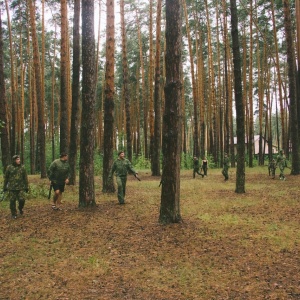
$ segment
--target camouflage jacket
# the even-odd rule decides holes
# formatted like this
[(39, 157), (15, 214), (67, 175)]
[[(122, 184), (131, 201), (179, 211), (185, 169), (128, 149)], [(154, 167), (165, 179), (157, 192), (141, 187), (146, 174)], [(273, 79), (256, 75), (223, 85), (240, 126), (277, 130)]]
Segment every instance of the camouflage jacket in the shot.
[(224, 157), (223, 168), (229, 169), (227, 168), (229, 168), (229, 164), (230, 162), (229, 157)]
[(115, 160), (112, 166), (109, 176), (109, 178), (113, 178), (112, 177), (115, 172), (116, 176), (122, 177), (126, 177), (127, 175), (127, 173), (136, 174), (136, 172), (132, 166), (129, 160), (125, 158), (126, 159), (119, 159), (119, 158)]
[(24, 190), (28, 189), (28, 178), (26, 170), (24, 166), (22, 165), (12, 164), (7, 167), (7, 168), (4, 175), (4, 184), (3, 189), (14, 190)]
[(199, 160), (197, 159), (195, 160), (194, 158), (193, 162), (193, 166), (194, 170), (199, 170), (200, 166)]
[(287, 166), (286, 157), (284, 154), (279, 154), (277, 157), (277, 158), (276, 162), (279, 168), (283, 168)]
[(69, 178), (70, 174), (70, 166), (68, 162), (69, 161), (64, 161), (60, 159), (55, 159), (51, 164), (47, 172), (47, 175), (50, 181), (57, 184), (64, 184), (66, 179)]

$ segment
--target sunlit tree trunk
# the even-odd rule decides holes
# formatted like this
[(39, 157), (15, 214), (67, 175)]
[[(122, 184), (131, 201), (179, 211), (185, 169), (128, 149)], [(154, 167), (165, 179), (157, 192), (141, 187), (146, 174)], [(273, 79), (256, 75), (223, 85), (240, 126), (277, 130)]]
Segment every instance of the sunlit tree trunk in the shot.
[(82, 0), (82, 79), (82, 107), (83, 105), (81, 120), (80, 145), (80, 156), (79, 191), (79, 207), (93, 207), (96, 205), (95, 200), (94, 171), (94, 167), (95, 125), (95, 46), (94, 23), (94, 0)]
[(289, 81), (289, 91), (290, 105), (290, 109), (291, 121), (290, 119), (292, 150), (292, 169), (291, 174), (296, 175), (300, 173), (300, 163), (299, 158), (298, 139), (297, 105), (296, 82), (296, 64), (295, 51), (293, 39), (293, 32), (292, 27), (290, 7), (289, 0), (283, 0), (284, 14), (284, 23), (286, 36), (287, 50), (288, 75)]
[(34, 4), (32, 0), (28, 0), (29, 7), (30, 13), (31, 31), (33, 48), (34, 62), (34, 68), (35, 82), (36, 94), (38, 103), (37, 107), (38, 111), (38, 122), (37, 139), (38, 153), (40, 169), (41, 174), (41, 178), (46, 178), (46, 162), (45, 147), (46, 149), (45, 140), (45, 132), (44, 109), (44, 100), (42, 97), (42, 89), (41, 68), (38, 43), (36, 30), (35, 19), (35, 11)]
[(7, 116), (7, 103), (5, 93), (4, 60), (3, 41), (2, 28), (1, 11), (0, 14), (0, 129), (1, 151), (1, 155), (2, 153), (1, 159), (2, 163), (3, 171), (4, 172), (6, 168), (11, 162), (10, 148), (9, 137), (9, 132), (8, 128), (9, 124)]
[(73, 37), (73, 61), (72, 84), (72, 109), (71, 120), (70, 139), (69, 160), (71, 172), (69, 180), (69, 184), (74, 185), (76, 184), (76, 166), (77, 158), (78, 136), (79, 115), (80, 79), (80, 32), (79, 34), (80, 26), (80, 0), (74, 0), (74, 14)]
[(241, 69), (240, 48), (239, 43), (238, 20), (237, 10), (236, 5), (236, 0), (230, 0), (231, 19), (232, 47), (233, 54), (234, 72), (234, 85), (235, 97), (237, 120), (237, 163), (236, 182), (236, 186), (235, 193), (245, 193), (245, 139), (244, 106), (242, 97), (243, 93), (242, 84)]
[(103, 168), (103, 192), (113, 193), (115, 190), (113, 182), (108, 179), (109, 174), (111, 167), (113, 163), (113, 150), (114, 142), (113, 144), (114, 130), (114, 95), (115, 91), (114, 82), (114, 66), (115, 44), (115, 35), (114, 16), (115, 18), (114, 9), (114, 0), (107, 0), (106, 5), (107, 9), (106, 32), (106, 59), (105, 82), (105, 89), (104, 112), (104, 145)]
[(162, 146), (164, 163), (163, 164), (161, 201), (159, 221), (164, 224), (181, 222), (180, 207), (180, 167), (181, 145), (181, 121), (182, 117), (181, 100), (181, 92), (182, 88), (181, 75), (181, 42), (182, 38), (181, 31), (182, 26), (181, 7), (181, 0), (166, 0), (166, 73), (165, 96), (165, 106), (163, 124), (163, 141)]

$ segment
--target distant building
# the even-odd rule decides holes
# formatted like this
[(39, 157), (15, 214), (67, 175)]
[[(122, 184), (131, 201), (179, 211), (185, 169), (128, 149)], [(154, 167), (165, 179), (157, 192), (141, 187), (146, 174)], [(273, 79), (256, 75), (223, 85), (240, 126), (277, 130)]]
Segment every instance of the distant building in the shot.
[[(259, 154), (259, 140), (260, 136), (259, 135), (255, 135), (254, 138), (254, 142), (253, 155), (258, 156)], [(264, 154), (267, 155), (269, 154), (269, 144), (267, 140), (266, 141), (264, 137), (262, 137), (262, 152), (264, 149)], [(237, 137), (234, 137), (234, 150), (235, 156), (237, 153)], [(273, 145), (272, 148), (272, 153), (274, 154), (278, 153), (278, 147)], [(245, 144), (246, 154), (248, 151), (247, 152), (248, 147), (248, 142), (246, 137), (245, 139)]]

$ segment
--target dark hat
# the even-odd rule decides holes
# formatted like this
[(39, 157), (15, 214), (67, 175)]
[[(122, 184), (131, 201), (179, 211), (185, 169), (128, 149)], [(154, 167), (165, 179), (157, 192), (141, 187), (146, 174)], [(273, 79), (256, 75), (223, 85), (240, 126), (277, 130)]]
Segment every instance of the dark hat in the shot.
[(19, 155), (15, 155), (11, 158), (14, 160), (19, 159), (21, 157)]
[(60, 157), (61, 158), (68, 155), (66, 152), (61, 152)]

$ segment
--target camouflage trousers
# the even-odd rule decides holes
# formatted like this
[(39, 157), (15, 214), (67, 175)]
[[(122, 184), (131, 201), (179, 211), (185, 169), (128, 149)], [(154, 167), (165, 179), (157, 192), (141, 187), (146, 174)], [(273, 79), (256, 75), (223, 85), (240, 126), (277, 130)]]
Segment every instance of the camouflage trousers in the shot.
[(279, 178), (281, 179), (285, 179), (284, 171), (285, 167), (283, 166), (279, 166), (280, 173)]
[(203, 173), (202, 175), (200, 168), (194, 168), (193, 171), (193, 177), (194, 179), (197, 172), (197, 174), (202, 176), (203, 179), (204, 175)]
[(125, 202), (125, 196), (126, 188), (127, 176), (121, 176), (123, 177), (117, 176), (116, 178), (118, 189), (118, 200), (120, 204), (124, 204)]
[(10, 201), (10, 208), (12, 216), (16, 216), (17, 215), (16, 202), (17, 200), (18, 202), (18, 208), (21, 213), (23, 209), (25, 204), (25, 200), (26, 196), (25, 197), (25, 192), (20, 190), (16, 190), (18, 191), (9, 191), (6, 199)]
[(226, 167), (224, 167), (222, 171), (223, 177), (224, 175), (225, 180), (228, 180), (229, 179), (228, 172), (228, 168)]

